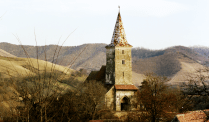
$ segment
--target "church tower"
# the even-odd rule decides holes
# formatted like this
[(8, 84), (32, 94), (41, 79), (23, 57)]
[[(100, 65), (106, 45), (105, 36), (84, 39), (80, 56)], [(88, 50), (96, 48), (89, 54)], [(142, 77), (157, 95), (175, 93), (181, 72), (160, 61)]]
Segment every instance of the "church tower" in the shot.
[(132, 78), (132, 66), (131, 49), (132, 47), (127, 41), (123, 25), (121, 18), (120, 12), (119, 11), (117, 18), (112, 38), (111, 43), (105, 47), (106, 49), (106, 66), (105, 79), (105, 83), (107, 86), (111, 86), (111, 87), (106, 94), (105, 97), (106, 106), (113, 110), (118, 111), (124, 111), (135, 110), (136, 108), (132, 106), (134, 102), (133, 102), (135, 94), (135, 93), (138, 89), (133, 85)]
[(119, 11), (117, 18), (113, 34), (112, 39), (110, 44), (106, 46), (106, 71), (105, 78), (106, 84), (119, 85), (132, 85), (132, 67), (131, 50), (132, 46), (127, 42), (126, 36), (121, 18), (120, 12)]
[(106, 107), (114, 111), (128, 111), (135, 110), (138, 108), (132, 103), (135, 103), (135, 94), (138, 89), (133, 83), (132, 80), (132, 66), (131, 49), (132, 47), (127, 41), (123, 25), (121, 18), (120, 12), (119, 11), (117, 18), (112, 38), (111, 43), (105, 47), (106, 49), (106, 66), (102, 66), (100, 70), (91, 72), (88, 78), (87, 77), (87, 81), (94, 80), (99, 81), (105, 84), (104, 86), (107, 88), (107, 92), (105, 95), (104, 99)]

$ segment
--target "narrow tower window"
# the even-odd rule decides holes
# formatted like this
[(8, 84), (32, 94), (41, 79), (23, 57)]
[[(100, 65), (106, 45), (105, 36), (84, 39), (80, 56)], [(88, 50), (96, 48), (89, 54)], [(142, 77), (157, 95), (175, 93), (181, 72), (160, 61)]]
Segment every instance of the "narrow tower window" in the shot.
[(122, 63), (123, 64), (125, 64), (125, 60), (123, 58)]
[(123, 73), (123, 78), (124, 76), (124, 71)]
[(122, 54), (124, 54), (124, 50), (122, 50)]

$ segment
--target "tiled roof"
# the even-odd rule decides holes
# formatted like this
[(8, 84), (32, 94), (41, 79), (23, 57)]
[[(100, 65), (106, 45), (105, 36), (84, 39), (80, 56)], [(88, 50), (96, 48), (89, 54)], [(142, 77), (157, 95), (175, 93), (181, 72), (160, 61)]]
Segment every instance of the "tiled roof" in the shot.
[(109, 47), (119, 46), (126, 47), (133, 47), (129, 44), (128, 43), (126, 37), (126, 36), (123, 25), (121, 18), (121, 16), (119, 12), (118, 15), (115, 26), (111, 42), (112, 43), (106, 46)]
[(105, 81), (105, 80), (106, 66), (104, 64), (100, 69), (96, 76), (96, 80), (99, 81)]
[(89, 80), (103, 81), (105, 80), (105, 77), (106, 67), (104, 64), (99, 71), (91, 71), (91, 72), (87, 78), (86, 80), (90, 81)]
[(176, 116), (180, 122), (209, 122), (209, 120), (205, 120), (207, 119), (207, 113), (209, 112), (208, 108), (207, 110), (203, 110), (191, 111), (187, 113), (183, 114), (180, 114), (176, 115)]
[(99, 71), (91, 71), (91, 72), (87, 78), (86, 80), (96, 80), (96, 75), (97, 75)]
[(115, 89), (118, 90), (139, 90), (135, 87), (137, 86), (131, 85), (115, 85)]

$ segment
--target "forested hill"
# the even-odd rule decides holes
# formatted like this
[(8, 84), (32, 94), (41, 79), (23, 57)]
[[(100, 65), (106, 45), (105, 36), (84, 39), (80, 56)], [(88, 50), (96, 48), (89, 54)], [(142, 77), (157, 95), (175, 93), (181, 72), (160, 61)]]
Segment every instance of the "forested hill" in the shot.
[[(28, 46), (24, 45), (23, 48), (19, 45), (16, 45), (8, 43), (0, 43), (0, 49), (2, 49), (18, 57), (27, 57), (27, 55), (31, 57), (32, 58), (37, 58), (37, 48), (38, 50), (38, 58), (44, 60), (46, 59), (47, 61), (58, 64), (70, 67), (70, 68), (78, 70), (78, 69), (83, 68), (87, 69), (88, 70), (97, 70), (103, 65), (105, 65), (106, 55), (106, 53), (105, 44), (85, 44), (78, 46), (63, 46), (63, 47), (55, 45), (39, 46), (38, 47), (34, 46)], [(25, 51), (23, 49), (24, 47)]]
[(173, 76), (174, 75), (179, 71), (181, 70), (181, 62), (196, 63), (204, 64), (207, 63), (208, 59), (206, 57), (199, 54), (194, 50), (187, 47), (181, 46), (173, 46), (175, 47), (170, 47), (166, 49), (162, 50), (151, 50), (140, 48), (136, 48), (132, 50), (133, 64), (133, 71), (137, 72), (138, 73), (143, 74), (146, 72), (153, 72), (159, 75), (169, 76)]
[[(205, 56), (203, 57), (209, 58), (209, 47), (201, 46), (195, 46), (191, 47), (192, 50), (196, 52), (200, 55)], [(206, 63), (208, 66), (209, 62), (206, 62)]]
[[(105, 48), (106, 44), (85, 44), (78, 46), (62, 46), (64, 47), (54, 45), (40, 46), (37, 47), (33, 46), (23, 46), (27, 53), (27, 55), (33, 58), (37, 58), (37, 48), (38, 50), (38, 58), (44, 60), (45, 60), (72, 68), (78, 70), (81, 68), (87, 69), (89, 71), (95, 70), (99, 70), (103, 64), (104, 66), (106, 62), (106, 50)], [(132, 48), (133, 66), (133, 71), (142, 74), (148, 71), (154, 72), (160, 75), (171, 76), (178, 72), (181, 68), (180, 62), (183, 61), (190, 62), (194, 62), (203, 64), (209, 62), (206, 56), (202, 55), (194, 49), (182, 46), (175, 46), (162, 50), (152, 50), (141, 48)], [(7, 43), (0, 43), (0, 48), (18, 57), (27, 57), (23, 49), (20, 45), (16, 45)]]

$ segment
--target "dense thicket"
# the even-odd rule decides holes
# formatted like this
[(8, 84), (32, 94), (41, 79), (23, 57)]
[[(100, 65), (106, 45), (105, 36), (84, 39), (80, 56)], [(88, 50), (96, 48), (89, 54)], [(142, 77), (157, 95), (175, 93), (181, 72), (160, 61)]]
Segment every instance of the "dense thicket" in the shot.
[[(0, 110), (0, 116), (4, 119), (2, 120), (14, 121), (18, 120), (20, 122), (24, 121), (31, 122), (62, 121), (60, 122), (73, 121), (87, 121), (93, 119), (104, 118), (104, 115), (102, 114), (103, 110), (106, 110), (104, 104), (104, 96), (107, 91), (105, 87), (99, 82), (94, 81), (90, 81), (84, 84), (79, 82), (72, 77), (78, 75), (86, 75), (81, 72), (77, 72), (73, 73), (71, 77), (67, 79), (62, 80), (64, 73), (60, 72), (53, 72), (49, 73), (42, 73), (37, 75), (33, 75), (26, 77), (19, 78), (1, 79), (0, 86), (0, 101), (3, 102), (11, 101), (10, 106), (7, 108), (3, 105)], [(4, 95), (12, 86), (13, 90), (9, 92), (17, 92), (14, 94), (8, 95)], [(67, 85), (62, 85), (59, 83), (64, 83)]]

